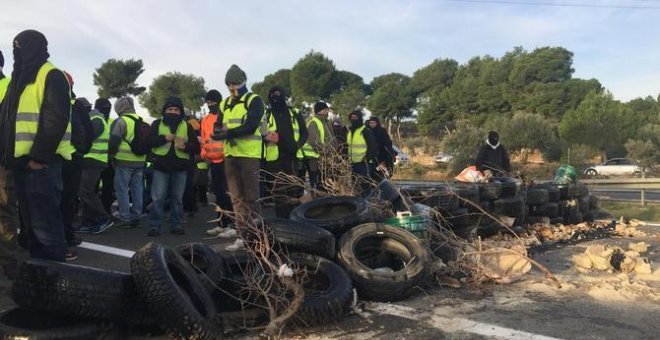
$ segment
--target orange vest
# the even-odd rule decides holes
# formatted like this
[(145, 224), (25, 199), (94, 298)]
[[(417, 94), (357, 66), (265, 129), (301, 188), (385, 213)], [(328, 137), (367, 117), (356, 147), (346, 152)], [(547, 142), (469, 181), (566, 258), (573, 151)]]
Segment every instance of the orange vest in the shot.
[(213, 134), (213, 127), (218, 117), (218, 114), (213, 114), (209, 113), (201, 120), (201, 158), (212, 163), (220, 163), (224, 161), (224, 146), (223, 142), (211, 139), (211, 135)]

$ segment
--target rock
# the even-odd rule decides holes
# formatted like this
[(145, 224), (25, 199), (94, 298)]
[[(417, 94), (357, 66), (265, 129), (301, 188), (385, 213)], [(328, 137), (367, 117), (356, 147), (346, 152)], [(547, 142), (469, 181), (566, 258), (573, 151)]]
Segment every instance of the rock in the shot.
[(584, 269), (588, 270), (592, 268), (593, 264), (589, 256), (585, 254), (583, 254), (573, 255), (572, 260), (574, 266), (580, 269)]
[(635, 251), (639, 253), (643, 253), (647, 252), (649, 245), (644, 242), (640, 242), (636, 243), (629, 243), (629, 249), (633, 251)]
[(634, 259), (638, 258), (640, 255), (640, 253), (636, 251), (629, 250), (624, 253), (625, 256)]
[(637, 263), (638, 262), (634, 259), (626, 256), (620, 264), (620, 271), (623, 273), (629, 273), (636, 269), (635, 268)]
[(602, 245), (590, 245), (585, 252), (591, 261), (594, 269), (601, 270), (605, 271), (611, 268), (610, 257), (614, 251), (611, 249), (606, 249), (606, 247)]
[(643, 257), (639, 257), (636, 259), (635, 272), (638, 274), (651, 274), (652, 270), (651, 265), (648, 259)]

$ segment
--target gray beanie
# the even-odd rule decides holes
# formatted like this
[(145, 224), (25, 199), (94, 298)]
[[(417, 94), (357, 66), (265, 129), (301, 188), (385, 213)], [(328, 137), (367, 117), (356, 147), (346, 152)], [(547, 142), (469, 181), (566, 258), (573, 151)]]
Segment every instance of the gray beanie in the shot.
[(245, 72), (238, 67), (237, 65), (233, 64), (226, 73), (225, 84), (242, 84), (246, 82), (247, 78)]
[(117, 99), (117, 100), (114, 105), (114, 109), (117, 114), (120, 115), (127, 113), (135, 113), (134, 103), (132, 98), (130, 97), (124, 97)]

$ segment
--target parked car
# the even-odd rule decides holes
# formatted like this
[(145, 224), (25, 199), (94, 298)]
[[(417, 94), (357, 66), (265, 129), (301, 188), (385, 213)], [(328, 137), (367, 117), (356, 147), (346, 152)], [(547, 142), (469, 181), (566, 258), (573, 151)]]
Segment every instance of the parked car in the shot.
[(643, 170), (632, 161), (628, 159), (624, 158), (614, 158), (607, 161), (600, 165), (592, 166), (584, 170), (584, 174), (589, 175), (602, 175), (606, 176), (611, 175), (630, 175), (639, 174)]
[(443, 152), (439, 152), (434, 156), (435, 163), (440, 165), (447, 164), (451, 162), (453, 158), (453, 156), (445, 153)]
[(403, 167), (407, 167), (409, 163), (409, 159), (408, 155), (401, 150), (401, 149), (394, 145), (393, 144), (393, 149), (397, 152), (397, 156), (395, 157), (394, 164), (396, 166)]

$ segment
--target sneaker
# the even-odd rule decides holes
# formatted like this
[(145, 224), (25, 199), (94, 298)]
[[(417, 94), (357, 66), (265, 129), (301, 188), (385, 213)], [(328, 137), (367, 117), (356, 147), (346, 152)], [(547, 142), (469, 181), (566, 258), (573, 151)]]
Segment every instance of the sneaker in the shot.
[(83, 226), (82, 226), (75, 232), (79, 233), (83, 233), (94, 234), (98, 233), (99, 229), (99, 225), (85, 225)]
[(185, 230), (181, 227), (177, 227), (170, 230), (170, 233), (177, 235), (185, 235)]
[(65, 257), (66, 261), (73, 261), (77, 259), (78, 259), (78, 254), (76, 252), (72, 251), (67, 251)]
[(225, 231), (217, 235), (218, 237), (225, 238), (231, 238), (236, 236), (237, 234), (237, 233), (236, 229), (226, 228), (225, 227)]
[[(83, 240), (81, 236), (74, 234), (73, 235), (73, 236), (67, 239), (67, 246), (70, 247), (75, 247), (81, 244)], [(77, 232), (79, 232), (78, 230)]]
[(97, 226), (97, 230), (91, 233), (94, 234), (99, 234), (103, 232), (114, 225), (114, 221), (111, 219), (107, 219), (106, 221), (101, 223), (98, 225)]
[(216, 236), (224, 232), (226, 228), (223, 228), (218, 226), (210, 229), (207, 229), (205, 233), (208, 235), (212, 236)]
[(224, 249), (227, 251), (233, 252), (238, 251), (245, 249), (245, 245), (243, 240), (241, 239), (236, 239), (234, 243), (225, 247)]
[(142, 227), (141, 226), (141, 220), (142, 219), (139, 218), (131, 220), (131, 227), (136, 228)]
[(115, 226), (122, 229), (128, 229), (133, 228), (131, 220), (124, 220), (119, 218), (118, 217), (114, 223), (114, 227)]
[(148, 232), (147, 236), (151, 237), (155, 237), (160, 235), (160, 231), (156, 229), (152, 229)]

